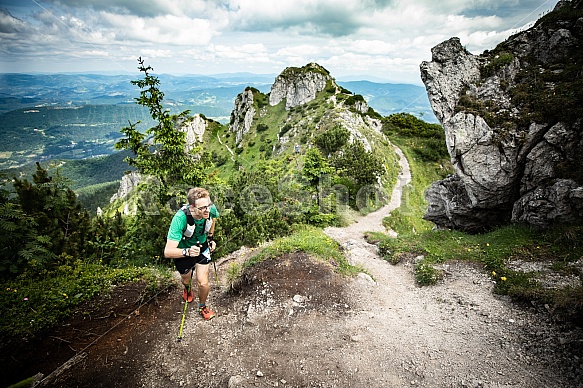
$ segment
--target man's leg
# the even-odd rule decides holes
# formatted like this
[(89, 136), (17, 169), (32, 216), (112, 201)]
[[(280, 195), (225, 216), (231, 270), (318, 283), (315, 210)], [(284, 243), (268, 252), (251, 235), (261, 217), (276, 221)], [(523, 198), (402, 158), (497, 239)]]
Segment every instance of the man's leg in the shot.
[(209, 283), (209, 264), (196, 264), (196, 275), (198, 286), (198, 295), (200, 304), (205, 305), (209, 292), (210, 288)]
[(192, 275), (191, 274), (191, 270), (188, 270), (188, 272), (184, 274), (181, 274), (181, 281), (185, 288), (188, 288), (190, 284)]
[(186, 273), (182, 274), (181, 272), (181, 281), (184, 287), (182, 294), (183, 299), (190, 304), (193, 300), (192, 279), (192, 269), (188, 269)]

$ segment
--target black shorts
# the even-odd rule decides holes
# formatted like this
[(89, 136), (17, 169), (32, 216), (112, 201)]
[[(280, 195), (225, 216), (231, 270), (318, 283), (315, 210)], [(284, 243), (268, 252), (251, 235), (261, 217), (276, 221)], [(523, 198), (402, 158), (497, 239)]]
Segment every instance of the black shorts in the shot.
[(200, 264), (207, 265), (211, 262), (210, 255), (207, 257), (202, 254), (208, 247), (208, 241), (202, 244), (200, 249), (201, 253), (200, 255), (192, 257), (185, 257), (174, 259), (174, 263), (177, 271), (181, 274), (187, 274), (191, 269), (195, 267), (196, 264)]

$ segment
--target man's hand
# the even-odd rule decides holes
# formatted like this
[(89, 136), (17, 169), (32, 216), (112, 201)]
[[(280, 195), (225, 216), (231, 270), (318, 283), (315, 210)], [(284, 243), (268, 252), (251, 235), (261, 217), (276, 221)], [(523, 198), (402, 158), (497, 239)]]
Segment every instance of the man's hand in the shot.
[(214, 241), (210, 241), (209, 244), (209, 248), (212, 253), (216, 248), (216, 242)]
[(185, 248), (183, 251), (185, 255), (186, 256), (195, 257), (199, 255), (200, 255), (200, 247), (196, 246), (193, 246), (189, 248)]

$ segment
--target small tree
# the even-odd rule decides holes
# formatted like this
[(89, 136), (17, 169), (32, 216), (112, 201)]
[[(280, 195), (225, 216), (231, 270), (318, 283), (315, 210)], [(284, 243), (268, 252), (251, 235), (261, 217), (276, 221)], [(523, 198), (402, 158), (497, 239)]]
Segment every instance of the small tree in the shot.
[(303, 176), (309, 181), (312, 187), (317, 187), (320, 177), (324, 175), (334, 174), (335, 171), (333, 167), (331, 167), (326, 159), (322, 155), (320, 151), (316, 148), (311, 148), (307, 150), (304, 160), (304, 163), (302, 171)]
[(339, 171), (339, 175), (352, 179), (360, 185), (376, 184), (378, 178), (383, 172), (383, 166), (380, 158), (371, 152), (366, 151), (363, 145), (359, 140), (345, 146), (342, 151), (341, 155), (334, 158), (332, 163)]
[(186, 119), (190, 112), (186, 110), (178, 114), (172, 114), (162, 106), (164, 94), (159, 88), (160, 83), (157, 77), (151, 76), (152, 66), (144, 66), (144, 59), (138, 58), (140, 72), (144, 72), (144, 79), (130, 82), (141, 89), (140, 97), (136, 99), (137, 104), (148, 107), (151, 116), (158, 124), (142, 133), (136, 129), (137, 122), (125, 127), (120, 131), (126, 136), (115, 144), (115, 149), (128, 149), (134, 152), (135, 156), (126, 158), (128, 164), (135, 167), (139, 172), (156, 177), (161, 184), (160, 197), (161, 203), (165, 203), (167, 199), (167, 191), (171, 186), (183, 184), (194, 185), (201, 185), (203, 178), (202, 171), (209, 158), (197, 156), (201, 148), (196, 148), (186, 153), (186, 133), (177, 129)]
[[(19, 204), (9, 199), (8, 191), (0, 188), (0, 278), (12, 277), (20, 273), (27, 267), (32, 267), (36, 260), (40, 266), (43, 260), (52, 261), (56, 256), (47, 249), (50, 241), (49, 237), (38, 234), (38, 225), (32, 217), (23, 212)], [(41, 269), (39, 268), (32, 268), (35, 270)]]

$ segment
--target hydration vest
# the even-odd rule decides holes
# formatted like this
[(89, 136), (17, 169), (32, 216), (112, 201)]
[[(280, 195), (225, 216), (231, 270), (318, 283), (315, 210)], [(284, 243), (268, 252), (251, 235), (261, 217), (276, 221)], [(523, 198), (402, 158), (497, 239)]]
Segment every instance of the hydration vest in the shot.
[[(183, 231), (182, 239), (185, 240), (190, 239), (194, 233), (196, 228), (195, 220), (193, 216), (191, 215), (190, 211), (190, 207), (187, 203), (181, 207), (180, 211), (183, 211), (186, 216), (187, 222), (186, 226)], [(209, 219), (204, 219), (203, 230), (203, 234), (208, 234), (212, 226), (212, 220), (209, 216)]]

